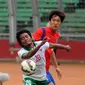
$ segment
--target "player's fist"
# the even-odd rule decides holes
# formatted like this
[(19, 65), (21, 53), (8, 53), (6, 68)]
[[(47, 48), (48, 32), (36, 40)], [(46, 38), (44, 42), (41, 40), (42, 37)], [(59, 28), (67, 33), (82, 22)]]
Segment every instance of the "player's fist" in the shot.
[(45, 36), (43, 40), (47, 40), (49, 38), (46, 37)]
[(42, 44), (45, 44), (43, 43), (47, 42), (47, 37), (46, 37), (42, 40)]
[(63, 78), (62, 77), (62, 74), (59, 68), (56, 68), (56, 71), (59, 79)]
[(43, 39), (46, 40), (49, 42), (50, 38), (47, 36)]
[(66, 49), (68, 52), (72, 49), (71, 48), (69, 45), (66, 45)]

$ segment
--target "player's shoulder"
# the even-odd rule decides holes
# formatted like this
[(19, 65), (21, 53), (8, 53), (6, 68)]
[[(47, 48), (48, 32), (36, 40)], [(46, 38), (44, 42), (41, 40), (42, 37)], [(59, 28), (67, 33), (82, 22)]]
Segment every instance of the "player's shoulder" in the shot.
[(18, 54), (24, 52), (28, 52), (26, 49), (22, 48), (18, 51)]
[(21, 56), (25, 53), (28, 53), (29, 51), (23, 48), (22, 48), (17, 52), (19, 57), (23, 57)]
[(37, 33), (41, 33), (42, 31), (41, 27), (39, 28), (34, 32), (33, 33), (33, 34)]
[(19, 53), (23, 51), (24, 50), (26, 49), (22, 48), (17, 52)]
[(32, 35), (35, 36), (37, 34), (41, 35), (43, 32), (42, 28), (46, 28), (45, 27), (42, 27), (38, 28), (35, 32), (34, 31)]
[(36, 30), (38, 31), (42, 31), (42, 28), (46, 29), (46, 27), (41, 27)]
[(41, 33), (43, 31), (42, 28), (44, 28), (46, 30), (47, 27), (39, 27), (33, 34), (37, 32)]

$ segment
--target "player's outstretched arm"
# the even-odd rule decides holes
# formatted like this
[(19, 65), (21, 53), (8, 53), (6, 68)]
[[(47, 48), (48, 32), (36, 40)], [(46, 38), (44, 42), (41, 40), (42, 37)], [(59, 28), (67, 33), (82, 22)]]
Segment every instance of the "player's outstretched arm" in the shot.
[(27, 59), (33, 56), (39, 49), (44, 43), (45, 45), (46, 40), (44, 39), (39, 45), (32, 50), (27, 53), (23, 54), (22, 59)]
[(50, 48), (52, 48), (63, 49), (67, 50), (69, 52), (71, 49), (72, 48), (68, 45), (58, 44), (50, 43)]

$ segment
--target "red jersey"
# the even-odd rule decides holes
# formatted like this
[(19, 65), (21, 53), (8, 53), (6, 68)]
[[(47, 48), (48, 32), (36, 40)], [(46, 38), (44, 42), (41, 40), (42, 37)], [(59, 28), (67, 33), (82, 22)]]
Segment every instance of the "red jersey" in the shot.
[[(50, 27), (44, 27), (45, 29), (45, 37), (48, 37), (49, 38), (49, 42), (54, 43), (55, 43), (59, 40), (60, 36), (61, 35), (57, 32), (53, 32)], [(49, 71), (50, 63), (50, 55), (52, 51), (51, 49), (47, 49), (45, 53), (46, 61), (46, 71), (48, 72)], [(34, 31), (33, 36), (36, 41), (41, 39), (43, 32), (44, 31), (40, 28), (35, 32)]]

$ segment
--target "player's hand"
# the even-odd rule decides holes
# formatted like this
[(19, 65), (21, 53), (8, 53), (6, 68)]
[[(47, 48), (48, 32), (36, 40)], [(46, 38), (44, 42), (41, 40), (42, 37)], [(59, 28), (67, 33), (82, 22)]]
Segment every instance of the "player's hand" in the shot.
[(56, 68), (56, 71), (59, 79), (61, 79), (62, 75), (62, 74), (59, 68)]
[(69, 45), (66, 45), (66, 49), (68, 52), (72, 49), (71, 48)]
[(46, 37), (42, 40), (41, 45), (42, 45), (46, 43), (47, 41), (47, 37)]
[(49, 42), (50, 38), (47, 36), (43, 39), (46, 40)]
[(43, 40), (43, 42), (47, 42), (48, 41), (48, 37), (45, 37)]
[(44, 40), (46, 40), (47, 42), (48, 38), (49, 37), (44, 37), (43, 41)]

